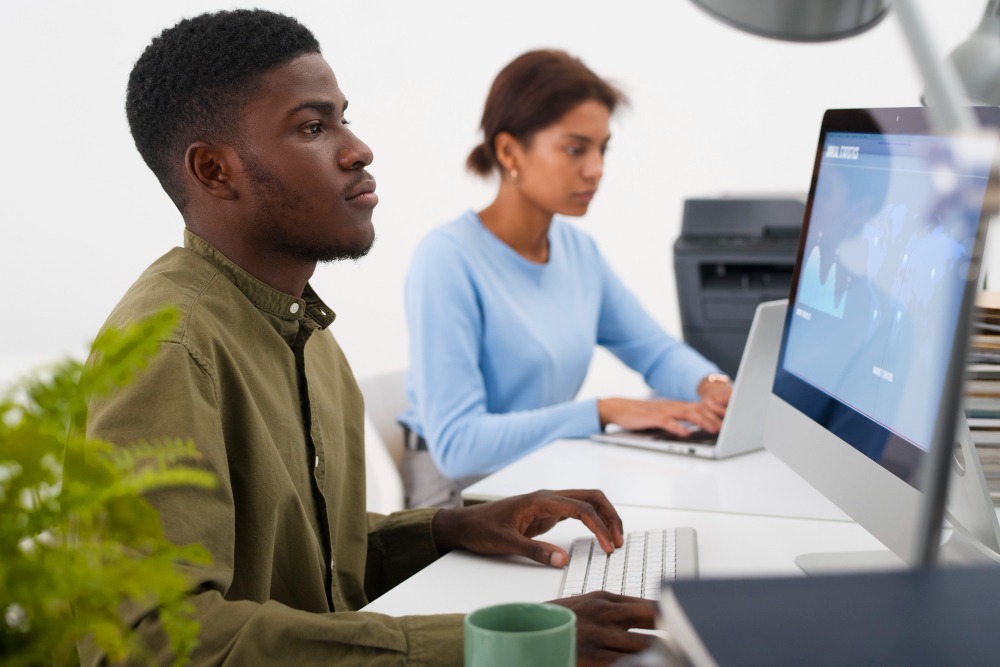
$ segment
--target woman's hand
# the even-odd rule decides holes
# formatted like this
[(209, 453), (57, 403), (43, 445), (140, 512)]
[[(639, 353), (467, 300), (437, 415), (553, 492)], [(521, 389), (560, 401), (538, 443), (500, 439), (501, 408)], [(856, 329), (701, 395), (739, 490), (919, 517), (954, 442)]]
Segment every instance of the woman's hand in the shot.
[[(692, 402), (661, 400), (642, 400), (618, 398), (607, 398), (597, 400), (599, 417), (602, 425), (613, 424), (628, 430), (659, 428), (681, 436), (686, 435), (691, 429), (682, 422), (693, 424), (711, 433), (717, 433), (721, 426), (721, 416), (717, 406), (702, 402)], [(723, 406), (721, 412), (726, 411)]]
[(725, 413), (732, 393), (732, 383), (728, 376), (714, 373), (703, 378), (697, 388), (697, 392), (703, 403), (711, 410), (721, 418)]

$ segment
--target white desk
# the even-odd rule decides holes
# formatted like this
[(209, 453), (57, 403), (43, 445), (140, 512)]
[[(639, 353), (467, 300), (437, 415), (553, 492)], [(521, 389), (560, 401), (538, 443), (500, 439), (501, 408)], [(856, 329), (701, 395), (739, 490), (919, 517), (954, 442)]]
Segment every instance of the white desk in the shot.
[[(617, 506), (627, 530), (690, 526), (697, 531), (700, 574), (701, 578), (729, 576), (802, 575), (793, 558), (803, 553), (883, 549), (881, 545), (857, 524), (846, 522), (770, 517), (624, 506)], [(448, 554), (367, 606), (363, 610), (395, 615), (467, 612), (486, 605), (515, 601), (541, 601), (556, 598), (562, 579), (562, 571), (519, 558), (493, 558), (457, 551)], [(540, 538), (567, 548), (572, 538), (590, 534), (580, 522), (566, 520)]]
[(722, 460), (710, 460), (582, 440), (560, 440), (537, 450), (464, 490), (463, 499), (468, 502), (491, 500), (541, 489), (600, 488), (615, 505), (630, 505), (768, 516), (850, 521), (844, 513), (771, 453), (761, 450)]

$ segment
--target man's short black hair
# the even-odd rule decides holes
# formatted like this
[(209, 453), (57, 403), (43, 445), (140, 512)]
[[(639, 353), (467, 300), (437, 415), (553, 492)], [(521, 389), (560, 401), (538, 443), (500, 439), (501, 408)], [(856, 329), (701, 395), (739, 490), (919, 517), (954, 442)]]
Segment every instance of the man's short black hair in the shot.
[(307, 54), (320, 53), (319, 43), (310, 31), (294, 19), (274, 12), (256, 9), (210, 13), (183, 20), (154, 38), (134, 65), (129, 78), (126, 97), (126, 114), (136, 147), (177, 207), (183, 212), (187, 203), (183, 183), (183, 155), (189, 145), (195, 141), (238, 145), (243, 107), (258, 91), (260, 77), (268, 70)]

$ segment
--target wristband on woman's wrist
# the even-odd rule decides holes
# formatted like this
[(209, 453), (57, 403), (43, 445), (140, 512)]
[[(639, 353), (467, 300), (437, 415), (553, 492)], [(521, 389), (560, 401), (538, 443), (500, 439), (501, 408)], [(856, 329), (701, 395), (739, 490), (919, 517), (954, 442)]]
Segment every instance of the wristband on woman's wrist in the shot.
[(709, 384), (722, 383), (731, 384), (731, 378), (727, 375), (723, 373), (710, 373), (705, 377), (703, 381)]

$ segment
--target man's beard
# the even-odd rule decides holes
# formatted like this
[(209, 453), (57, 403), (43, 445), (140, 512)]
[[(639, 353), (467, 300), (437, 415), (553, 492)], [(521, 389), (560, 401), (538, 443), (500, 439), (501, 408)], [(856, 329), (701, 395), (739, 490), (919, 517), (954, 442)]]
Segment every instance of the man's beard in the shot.
[(258, 213), (264, 236), (278, 249), (291, 256), (308, 261), (326, 263), (345, 259), (358, 260), (367, 255), (374, 244), (374, 238), (367, 242), (362, 241), (354, 244), (325, 246), (316, 244), (304, 239), (291, 236), (276, 223), (290, 212), (300, 210), (302, 203), (301, 197), (292, 192), (269, 170), (265, 167), (248, 151), (242, 151), (240, 156), (249, 177), (254, 194), (262, 204)]

